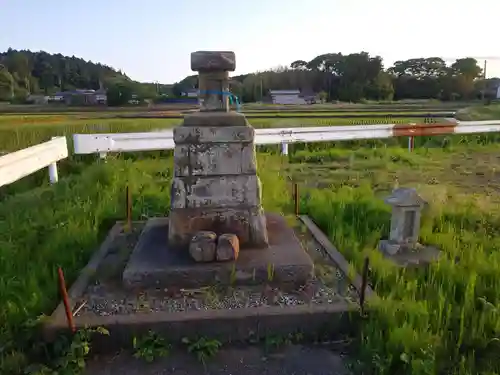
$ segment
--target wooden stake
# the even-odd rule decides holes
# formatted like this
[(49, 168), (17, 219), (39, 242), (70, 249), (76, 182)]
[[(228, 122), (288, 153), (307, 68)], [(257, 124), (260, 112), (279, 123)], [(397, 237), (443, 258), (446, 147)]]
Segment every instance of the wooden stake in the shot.
[(64, 303), (68, 327), (72, 333), (76, 333), (76, 327), (73, 319), (73, 315), (71, 309), (69, 301), (69, 297), (67, 291), (63, 272), (61, 268), (59, 266), (58, 271), (59, 283), (61, 295)]
[(369, 259), (367, 256), (364, 261), (363, 269), (362, 274), (362, 281), (360, 293), (360, 302), (361, 314), (364, 315), (364, 310), (365, 296), (368, 278), (369, 263)]
[(295, 208), (295, 212), (296, 216), (299, 216), (300, 208), (299, 190), (298, 185), (297, 183), (294, 183), (293, 187), (293, 191)]
[(126, 230), (127, 232), (131, 231), (132, 227), (132, 202), (130, 189), (128, 185), (126, 187)]

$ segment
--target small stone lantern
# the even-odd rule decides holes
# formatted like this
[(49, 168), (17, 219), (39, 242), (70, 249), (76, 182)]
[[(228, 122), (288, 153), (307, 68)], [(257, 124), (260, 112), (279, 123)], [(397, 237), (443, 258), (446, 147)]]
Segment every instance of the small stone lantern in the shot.
[(428, 203), (419, 196), (415, 189), (411, 188), (398, 188), (392, 191), (392, 195), (385, 199), (385, 203), (392, 206), (391, 226), (389, 239), (380, 241), (380, 249), (388, 255), (393, 255), (403, 250), (413, 250), (419, 247), (418, 241), (420, 228), (421, 210)]

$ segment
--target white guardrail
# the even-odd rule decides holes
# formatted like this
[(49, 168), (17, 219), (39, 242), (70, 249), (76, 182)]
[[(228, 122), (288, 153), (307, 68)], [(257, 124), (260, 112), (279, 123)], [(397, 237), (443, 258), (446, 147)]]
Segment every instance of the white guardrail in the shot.
[(0, 186), (9, 184), (18, 180), (43, 168), (48, 167), (49, 173), (49, 179), (52, 184), (58, 181), (57, 162), (68, 157), (68, 149), (66, 137), (56, 137), (50, 141), (43, 143), (5, 155), (0, 157)]
[[(288, 154), (288, 144), (298, 142), (317, 142), (388, 138), (398, 136), (407, 136), (411, 139), (416, 136), (452, 134), (463, 134), (500, 132), (500, 120), (488, 121), (448, 122), (437, 124), (388, 124), (309, 127), (256, 129), (255, 143), (259, 145), (272, 144), (281, 144), (282, 154)], [(107, 153), (164, 150), (174, 148), (173, 133), (171, 129), (166, 131), (135, 133), (80, 134), (73, 135), (74, 147), (75, 154), (87, 154), (98, 153), (104, 158)]]
[[(259, 145), (274, 144), (281, 144), (282, 154), (288, 154), (288, 144), (298, 142), (315, 142), (386, 138), (404, 136), (409, 137), (409, 148), (412, 148), (414, 136), (500, 132), (500, 120), (484, 121), (470, 121), (462, 122), (447, 120), (442, 123), (436, 124), (389, 124), (310, 127), (256, 129), (255, 143)], [(43, 168), (48, 167), (50, 183), (58, 182), (57, 162), (68, 157), (67, 141), (65, 137), (55, 137), (50, 141), (9, 154), (0, 157), (0, 186), (6, 185), (16, 181)], [(99, 153), (102, 157), (111, 152), (126, 152), (174, 149), (173, 133), (171, 129), (164, 131), (141, 133), (83, 134), (73, 134), (74, 154), (88, 154)]]

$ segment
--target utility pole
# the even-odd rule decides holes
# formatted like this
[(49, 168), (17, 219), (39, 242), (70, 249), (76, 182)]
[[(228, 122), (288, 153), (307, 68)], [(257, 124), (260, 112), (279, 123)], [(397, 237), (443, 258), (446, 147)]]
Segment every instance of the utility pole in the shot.
[(487, 65), (487, 61), (485, 58), (484, 62), (483, 77), (485, 80), (486, 78), (486, 73)]

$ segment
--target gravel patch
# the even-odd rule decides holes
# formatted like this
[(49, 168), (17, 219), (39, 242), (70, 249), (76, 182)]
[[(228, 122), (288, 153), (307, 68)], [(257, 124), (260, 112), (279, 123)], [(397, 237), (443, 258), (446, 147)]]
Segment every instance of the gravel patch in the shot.
[(309, 283), (296, 290), (286, 291), (269, 285), (253, 286), (234, 286), (215, 285), (197, 289), (183, 289), (179, 288), (138, 290), (133, 292), (122, 287), (121, 275), (131, 252), (136, 243), (143, 226), (135, 226), (130, 233), (123, 233), (117, 237), (112, 247), (98, 269), (93, 281), (87, 288), (81, 299), (76, 305), (81, 307), (76, 316), (80, 316), (88, 314), (102, 316), (163, 312), (178, 312), (223, 309), (227, 310), (268, 306), (278, 306), (285, 307), (309, 304), (331, 304), (343, 301), (357, 301), (357, 292), (329, 258), (323, 250), (303, 228), (297, 228), (296, 234), (315, 263), (315, 275)]

